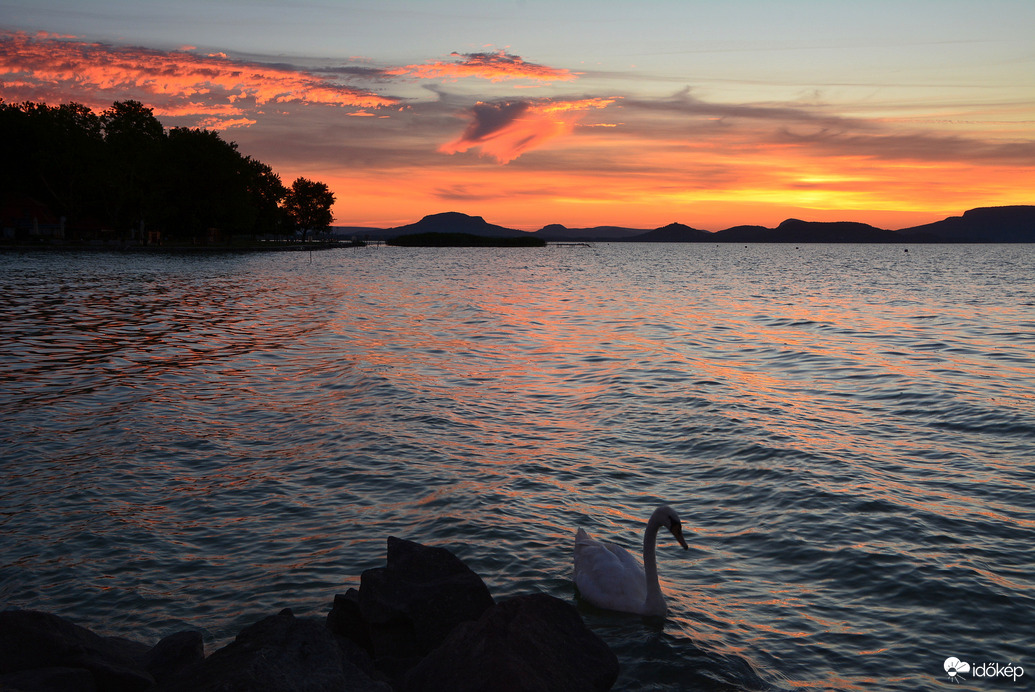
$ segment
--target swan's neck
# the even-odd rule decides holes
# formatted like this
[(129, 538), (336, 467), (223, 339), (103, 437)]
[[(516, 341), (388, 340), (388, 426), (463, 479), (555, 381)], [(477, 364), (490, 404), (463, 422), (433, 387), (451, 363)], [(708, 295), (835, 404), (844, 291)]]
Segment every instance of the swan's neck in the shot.
[(646, 581), (646, 589), (645, 612), (652, 614), (663, 614), (665, 610), (665, 603), (659, 582), (656, 555), (656, 545), (657, 535), (660, 524), (652, 520), (648, 524), (644, 534), (643, 543), (643, 562)]

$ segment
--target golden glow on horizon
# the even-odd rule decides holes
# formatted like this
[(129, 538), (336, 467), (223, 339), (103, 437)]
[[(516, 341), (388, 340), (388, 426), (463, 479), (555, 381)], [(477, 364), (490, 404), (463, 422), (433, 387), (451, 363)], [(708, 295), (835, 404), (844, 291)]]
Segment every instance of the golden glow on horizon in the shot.
[[(412, 169), (393, 171), (391, 179), (371, 178), (365, 175), (336, 175), (326, 172), (331, 189), (342, 190), (335, 209), (337, 225), (386, 227), (410, 224), (429, 214), (452, 210), (485, 217), (490, 223), (531, 231), (556, 222), (572, 228), (608, 225), (650, 229), (677, 222), (713, 232), (744, 223), (773, 227), (788, 218), (822, 221), (859, 221), (882, 228), (897, 229), (933, 222), (967, 210), (959, 202), (959, 188), (974, 189), (973, 169), (964, 166), (939, 168), (940, 180), (932, 185), (930, 168), (923, 166), (911, 167), (869, 182), (866, 190), (852, 187), (842, 190), (793, 190), (763, 165), (760, 172), (743, 171), (735, 183), (724, 188), (686, 189), (650, 178), (635, 181), (616, 176), (527, 171), (491, 166), (465, 168), (449, 174), (447, 182), (436, 170)], [(1035, 173), (990, 169), (979, 190), (989, 206), (1030, 203)], [(787, 160), (787, 171), (798, 168)], [(499, 188), (509, 190), (507, 195), (498, 195)], [(749, 174), (756, 178), (748, 185)]]

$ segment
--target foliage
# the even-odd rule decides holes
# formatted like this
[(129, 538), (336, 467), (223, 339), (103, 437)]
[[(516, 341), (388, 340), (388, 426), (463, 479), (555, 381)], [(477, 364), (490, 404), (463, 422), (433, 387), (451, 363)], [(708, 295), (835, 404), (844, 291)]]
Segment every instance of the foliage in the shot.
[(334, 196), (325, 184), (299, 178), (288, 191), (270, 166), (240, 153), (236, 143), (223, 140), (217, 132), (186, 128), (165, 129), (150, 109), (136, 101), (117, 102), (99, 115), (76, 102), (53, 107), (42, 103), (7, 104), (0, 100), (0, 136), (6, 156), (0, 175), (0, 197), (7, 227), (15, 206), (30, 206), (64, 222), (67, 239), (94, 237), (107, 230), (124, 239), (145, 240), (147, 231), (160, 231), (164, 242), (204, 242), (215, 236), (281, 234), (329, 227)]
[(284, 202), (284, 206), (293, 227), (302, 232), (302, 241), (306, 240), (309, 231), (327, 229), (333, 219), (330, 209), (336, 199), (326, 184), (313, 181), (300, 177), (293, 182)]

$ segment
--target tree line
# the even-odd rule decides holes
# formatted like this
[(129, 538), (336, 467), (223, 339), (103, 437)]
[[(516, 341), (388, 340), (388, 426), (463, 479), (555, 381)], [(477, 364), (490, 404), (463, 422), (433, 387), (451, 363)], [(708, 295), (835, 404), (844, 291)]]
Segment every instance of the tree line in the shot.
[[(117, 102), (99, 114), (76, 102), (54, 106), (38, 103), (7, 104), (0, 100), (0, 141), (6, 154), (0, 172), (0, 200), (6, 210), (29, 203), (60, 221), (66, 238), (81, 239), (107, 232), (123, 239), (157, 237), (174, 242), (198, 242), (215, 234), (221, 237), (301, 234), (304, 241), (310, 233), (330, 226), (334, 195), (326, 184), (299, 177), (287, 188), (269, 165), (240, 153), (236, 143), (223, 140), (216, 131), (182, 127), (166, 130), (150, 109), (136, 100)], [(5, 210), (5, 227), (13, 214)]]

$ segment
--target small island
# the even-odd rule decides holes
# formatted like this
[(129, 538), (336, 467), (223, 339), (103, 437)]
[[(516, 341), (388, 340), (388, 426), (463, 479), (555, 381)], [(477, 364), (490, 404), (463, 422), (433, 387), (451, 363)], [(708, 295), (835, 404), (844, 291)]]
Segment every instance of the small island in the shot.
[(530, 236), (526, 237), (497, 237), (483, 236), (467, 233), (445, 232), (426, 232), (398, 236), (387, 240), (385, 244), (406, 247), (543, 247), (547, 244), (544, 239)]

